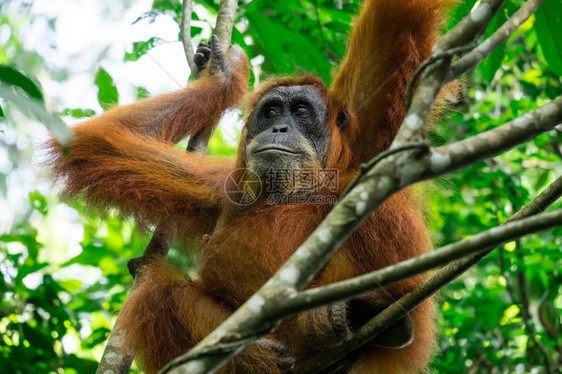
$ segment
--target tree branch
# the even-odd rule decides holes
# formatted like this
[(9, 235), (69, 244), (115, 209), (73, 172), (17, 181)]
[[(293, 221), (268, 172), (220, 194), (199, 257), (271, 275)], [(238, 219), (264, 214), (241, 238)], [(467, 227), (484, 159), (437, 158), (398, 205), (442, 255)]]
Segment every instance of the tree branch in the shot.
[[(131, 292), (143, 280), (139, 270), (142, 266), (151, 262), (156, 258), (162, 258), (167, 255), (177, 232), (178, 227), (176, 221), (169, 219), (162, 219), (158, 224), (142, 256), (138, 258), (131, 259), (127, 265), (134, 280)], [(123, 335), (127, 333), (122, 327), (118, 316), (101, 358), (96, 374), (115, 373), (128, 373), (134, 358), (135, 352), (123, 344)], [(237, 6), (237, 0), (221, 0), (216, 28), (216, 33), (220, 40), (223, 47), (230, 45), (233, 24)], [(194, 54), (191, 39), (190, 27), (191, 23), (192, 0), (183, 0), (181, 23), (181, 37), (186, 57), (193, 76), (197, 78), (198, 70), (193, 59)], [(190, 138), (186, 151), (200, 155), (205, 155), (211, 133), (208, 131), (201, 131)]]
[[(411, 142), (419, 141), (425, 137), (424, 130), (434, 102), (441, 89), (445, 84), (458, 78), (467, 71), (473, 68), (501, 44), (507, 40), (536, 10), (543, 0), (529, 0), (507, 21), (490, 37), (480, 45), (471, 43), (474, 38), (483, 34), (489, 22), (505, 1), (491, 0), (483, 0), (470, 14), (462, 20), (440, 40), (433, 49), (432, 56), (421, 65), (408, 85), (406, 100), (408, 111), (404, 122), (407, 126), (402, 126), (391, 146), (391, 148)], [(410, 102), (411, 93), (418, 76), (424, 68), (428, 70), (424, 76), (414, 97)], [(473, 50), (457, 62), (451, 65), (451, 59), (456, 55), (468, 49)]]
[(482, 61), (511, 36), (538, 8), (542, 4), (543, 0), (529, 0), (519, 9), (492, 35), (476, 48), (451, 66), (451, 76), (455, 79), (468, 71), (473, 69)]
[(221, 0), (217, 17), (215, 32), (221, 42), (223, 49), (230, 48), (237, 7), (238, 5), (238, 0)]
[[(305, 287), (327, 262), (339, 247), (360, 224), (391, 195), (405, 187), (423, 180), (437, 177), (472, 164), (499, 153), (553, 128), (562, 121), (562, 98), (557, 99), (539, 109), (495, 129), (463, 141), (433, 149), (426, 147), (405, 148), (396, 151), (406, 144), (425, 140), (424, 127), (435, 99), (442, 86), (452, 77), (449, 59), (436, 61), (424, 76), (390, 151), (365, 168), (366, 172), (358, 177), (358, 184), (354, 181), (350, 189), (317, 228), (270, 280), (220, 326), (187, 353), (170, 362), (161, 372), (181, 373), (188, 369), (190, 373), (212, 373), (247, 345), (275, 328), (286, 315), (280, 315), (278, 309)], [(496, 0), (483, 0), (471, 14), (460, 22), (434, 49), (434, 54), (457, 47), (483, 33), (485, 27), (504, 1)]]
[(433, 49), (432, 54), (436, 55), (452, 48), (463, 46), (472, 41), (479, 36), (483, 35), (489, 23), (495, 14), (502, 6), (505, 0), (482, 0), (470, 14), (465, 17), (459, 22), (440, 39)]
[[(340, 358), (360, 347), (396, 322), (403, 318), (404, 314), (410, 312), (440, 289), (451, 282), (490, 253), (496, 246), (485, 248), (481, 253), (455, 261), (447, 265), (437, 272), (413, 291), (401, 298), (368, 322), (357, 331), (352, 338), (331, 349), (327, 350), (298, 364), (294, 371), (296, 373), (313, 373), (335, 362), (335, 358)], [(541, 194), (507, 220), (505, 224), (535, 216), (545, 210), (562, 196), (562, 175), (544, 190)]]
[[(421, 64), (418, 70), (414, 74), (408, 85), (406, 94), (407, 114), (390, 148), (397, 147), (407, 143), (419, 141), (425, 138), (425, 127), (433, 105), (441, 89), (445, 84), (453, 79), (450, 67), (452, 58), (457, 54), (465, 51), (471, 47), (473, 48), (478, 45), (471, 42), (483, 34), (489, 22), (502, 5), (505, 0), (482, 0), (470, 14), (465, 17), (439, 40), (432, 50), (432, 56)], [(415, 81), (422, 70), (427, 70), (421, 81), (414, 97), (410, 100)]]
[(562, 209), (539, 216), (534, 216), (499, 226), (478, 234), (468, 239), (448, 245), (423, 255), (409, 259), (373, 272), (347, 280), (333, 283), (325, 286), (313, 288), (302, 292), (285, 302), (291, 307), (282, 312), (291, 311), (295, 313), (376, 290), (425, 272), (437, 267), (470, 255), (474, 255), (485, 250), (490, 247), (494, 247), (538, 231), (555, 227), (562, 225)]
[(181, 21), (180, 28), (181, 32), (181, 39), (186, 59), (190, 69), (192, 75), (196, 80), (198, 75), (198, 70), (197, 66), (194, 61), (194, 53), (191, 36), (191, 17), (193, 4), (192, 0), (183, 0), (182, 4)]

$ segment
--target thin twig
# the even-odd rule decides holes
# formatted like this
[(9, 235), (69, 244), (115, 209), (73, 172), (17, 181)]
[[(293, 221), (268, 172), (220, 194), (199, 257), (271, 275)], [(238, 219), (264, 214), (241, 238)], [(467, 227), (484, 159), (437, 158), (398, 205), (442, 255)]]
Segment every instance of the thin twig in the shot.
[(431, 65), (436, 62), (440, 60), (447, 59), (451, 59), (455, 56), (464, 52), (472, 50), (479, 44), (473, 42), (469, 44), (449, 49), (432, 56), (426, 60), (422, 62), (414, 72), (412, 76), (407, 85), (405, 97), (406, 109), (410, 109), (412, 93), (415, 86), (420, 75)]
[(324, 48), (325, 53), (328, 54), (331, 52), (326, 41), (326, 38), (324, 34), (324, 28), (321, 22), (319, 12), (319, 5), (317, 0), (313, 0), (314, 4), (315, 14), (316, 19), (321, 41)]
[(456, 78), (475, 67), (496, 49), (500, 45), (506, 41), (538, 8), (542, 4), (543, 0), (528, 0), (525, 4), (512, 15), (503, 25), (481, 44), (471, 52), (461, 58), (451, 66), (451, 80)]
[[(546, 347), (537, 339), (535, 330), (532, 324), (530, 312), (530, 308), (527, 290), (528, 286), (524, 270), (520, 270), (517, 275), (519, 285), (518, 289), (521, 297), (521, 303), (522, 320), (528, 335), (534, 343), (536, 348), (540, 351), (543, 357), (545, 369), (546, 373), (551, 373), (550, 361), (548, 357), (548, 353)], [(519, 305), (515, 296), (515, 291), (512, 286), (505, 265), (505, 244), (499, 248), (499, 259), (500, 271), (506, 283), (506, 289), (510, 300), (513, 305)], [(499, 217), (500, 207), (496, 181), (492, 179), (493, 202), (494, 200), (496, 225), (500, 226)], [(523, 263), (523, 258), (521, 244), (521, 239), (515, 240), (516, 246), (516, 255), (520, 263)], [(520, 193), (511, 186), (512, 179), (508, 180), (510, 194), (520, 198)], [(529, 343), (526, 347), (527, 354), (529, 352)], [(493, 161), (491, 167), (494, 168), (496, 163)], [(525, 368), (527, 367), (527, 363), (525, 363)]]
[[(528, 283), (524, 268), (522, 269), (518, 269), (517, 278), (519, 287), (518, 288), (521, 299), (521, 310), (523, 322), (529, 337), (541, 354), (543, 360), (545, 372), (548, 374), (552, 372), (548, 351), (542, 342), (538, 340), (535, 328), (533, 324), (530, 308), (530, 302), (528, 292)], [(523, 250), (521, 240), (516, 240), (515, 255), (521, 265), (523, 262)], [(514, 188), (513, 184), (508, 182), (509, 190), (511, 195), (519, 197), (521, 196), (520, 192)], [(516, 304), (516, 299), (512, 294), (514, 304)]]

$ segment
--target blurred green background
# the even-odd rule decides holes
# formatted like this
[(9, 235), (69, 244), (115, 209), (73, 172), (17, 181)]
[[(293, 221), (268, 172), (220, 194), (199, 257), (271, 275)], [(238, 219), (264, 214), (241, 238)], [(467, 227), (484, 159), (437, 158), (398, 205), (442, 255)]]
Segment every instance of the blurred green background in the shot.
[[(180, 0), (73, 1), (55, 0), (4, 0), (0, 5), (0, 296), (0, 373), (94, 373), (103, 349), (104, 341), (132, 283), (125, 263), (142, 252), (150, 236), (138, 233), (133, 223), (113, 215), (105, 218), (83, 210), (80, 202), (60, 202), (48, 179), (39, 144), (49, 137), (45, 124), (56, 130), (56, 120), (40, 122), (32, 118), (54, 112), (70, 125), (100, 112), (116, 103), (122, 104), (183, 87), (190, 76), (179, 39)], [(547, 362), (552, 372), (559, 372), (562, 360), (561, 316), (562, 310), (562, 229), (558, 228), (508, 243), (440, 293), (439, 351), (432, 365), (433, 373), (543, 373)], [(462, 79), (462, 96), (451, 99), (451, 109), (435, 127), (432, 138), (437, 145), (478, 134), (538, 107), (562, 94), (562, 0), (546, 0), (537, 13), (472, 73)], [(497, 157), (443, 178), (429, 186), (429, 219), (436, 247), (471, 236), (504, 221), (562, 173), (562, 132), (552, 131)], [(245, 48), (252, 61), (252, 85), (277, 74), (314, 72), (329, 83), (332, 71), (345, 53), (347, 36), (359, 0), (266, 0), (241, 1), (233, 41)], [(234, 156), (241, 122), (239, 113), (230, 113), (210, 142), (209, 153)], [(210, 37), (219, 1), (195, 1), (192, 35), (195, 42)], [(491, 24), (487, 36), (524, 2), (508, 0)], [(468, 1), (457, 5), (444, 29), (452, 27), (476, 2)], [(195, 267), (197, 256), (185, 257), (175, 245), (171, 254), (189, 270)], [(1, 99), (17, 95), (16, 102)]]

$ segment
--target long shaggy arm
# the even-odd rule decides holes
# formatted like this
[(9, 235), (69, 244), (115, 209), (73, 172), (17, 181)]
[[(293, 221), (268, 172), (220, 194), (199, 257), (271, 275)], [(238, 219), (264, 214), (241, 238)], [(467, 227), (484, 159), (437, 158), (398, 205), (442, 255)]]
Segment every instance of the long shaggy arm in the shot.
[(115, 206), (126, 215), (132, 215), (141, 223), (154, 223), (164, 216), (171, 216), (198, 221), (203, 224), (216, 218), (223, 193), (224, 180), (234, 165), (230, 161), (192, 155), (174, 148), (173, 144), (185, 137), (203, 131), (210, 131), (225, 110), (237, 106), (245, 93), (247, 87), (248, 61), (242, 50), (233, 46), (222, 58), (226, 61), (223, 68), (215, 74), (206, 76), (181, 91), (152, 98), (127, 106), (113, 109), (101, 116), (78, 125), (73, 129), (75, 137), (70, 146), (70, 154), (63, 154), (60, 145), (53, 141), (48, 145), (49, 158), (55, 178), (63, 182), (63, 195), (70, 197), (82, 196), (88, 205), (103, 211)]
[(444, 19), (445, 10), (454, 0), (367, 0), (359, 18), (355, 22), (347, 55), (333, 83), (332, 92), (336, 98), (349, 105), (357, 116), (360, 129), (359, 157), (362, 162), (367, 161), (389, 146), (397, 131), (405, 115), (404, 98), (407, 84), (417, 66), (430, 55), (431, 49), (436, 40), (439, 28)]

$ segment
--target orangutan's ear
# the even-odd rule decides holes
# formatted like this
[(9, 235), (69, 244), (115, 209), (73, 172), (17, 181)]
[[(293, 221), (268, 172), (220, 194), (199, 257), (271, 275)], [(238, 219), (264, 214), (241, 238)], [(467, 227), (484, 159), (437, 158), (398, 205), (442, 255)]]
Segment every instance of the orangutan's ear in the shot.
[(338, 114), (336, 119), (336, 123), (339, 128), (341, 129), (345, 127), (349, 122), (351, 117), (347, 110), (346, 109), (342, 109)]

